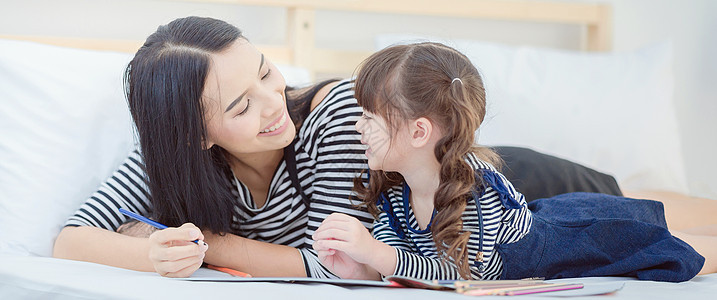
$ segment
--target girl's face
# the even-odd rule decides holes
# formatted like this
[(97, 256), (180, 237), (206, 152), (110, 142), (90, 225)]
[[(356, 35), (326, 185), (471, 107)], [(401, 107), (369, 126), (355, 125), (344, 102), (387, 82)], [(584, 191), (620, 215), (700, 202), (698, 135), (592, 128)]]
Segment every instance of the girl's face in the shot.
[(356, 130), (361, 134), (361, 143), (367, 145), (366, 155), (368, 159), (369, 169), (376, 170), (393, 171), (400, 172), (403, 164), (410, 163), (407, 158), (409, 158), (408, 151), (409, 151), (408, 140), (406, 136), (406, 130), (398, 129), (395, 136), (391, 136), (385, 120), (380, 116), (364, 111), (362, 116), (357, 122), (355, 126)]
[(212, 61), (203, 94), (203, 99), (206, 109), (205, 115), (207, 124), (208, 136), (204, 146), (208, 148), (215, 144), (223, 148), (236, 157), (240, 157), (244, 154), (257, 153), (284, 148), (292, 141), (296, 133), (295, 127), (287, 112), (284, 92), (286, 85), (283, 77), (276, 67), (257, 50), (254, 46), (244, 39), (239, 39), (227, 49), (219, 53), (212, 54)]

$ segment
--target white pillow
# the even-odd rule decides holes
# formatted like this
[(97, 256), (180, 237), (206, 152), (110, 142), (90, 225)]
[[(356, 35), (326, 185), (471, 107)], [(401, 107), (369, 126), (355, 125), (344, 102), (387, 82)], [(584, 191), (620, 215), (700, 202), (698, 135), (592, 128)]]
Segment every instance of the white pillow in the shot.
[(8, 253), (50, 256), (55, 238), (66, 220), (112, 172), (129, 152), (133, 144), (133, 138), (129, 112), (122, 91), (122, 74), (130, 58), (129, 54), (89, 51), (57, 47), (21, 41), (0, 40), (0, 158), (0, 248), (0, 252)]
[[(622, 188), (664, 190), (688, 193), (680, 140), (673, 102), (672, 48), (670, 44), (665, 43), (626, 53), (593, 53), (510, 46), (467, 40), (447, 40), (429, 39), (447, 44), (466, 54), (482, 73), (487, 91), (487, 116), (479, 132), (479, 143), (486, 145), (510, 145), (527, 147), (574, 161), (615, 176)], [(377, 38), (377, 49), (396, 43), (417, 42), (416, 36), (383, 35)]]

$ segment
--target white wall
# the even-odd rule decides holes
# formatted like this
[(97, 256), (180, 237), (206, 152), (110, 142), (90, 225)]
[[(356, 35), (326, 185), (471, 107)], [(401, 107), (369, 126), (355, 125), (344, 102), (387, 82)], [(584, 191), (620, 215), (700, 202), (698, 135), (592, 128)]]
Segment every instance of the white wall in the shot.
[[(630, 51), (660, 41), (671, 40), (674, 46), (675, 88), (675, 105), (682, 135), (683, 149), (690, 189), (693, 195), (717, 199), (717, 177), (713, 172), (717, 167), (717, 136), (713, 131), (717, 130), (717, 86), (713, 82), (717, 75), (717, 9), (717, 0), (603, 0), (614, 5), (614, 51)], [(0, 0), (0, 34), (55, 35), (142, 40), (158, 26), (178, 17), (189, 15), (203, 15), (221, 18), (239, 26), (256, 43), (280, 44), (285, 38), (284, 11), (272, 8), (243, 8), (222, 4), (182, 3), (152, 0), (111, 1), (107, 0), (62, 0), (54, 1), (32, 0), (22, 1)], [(317, 44), (326, 47), (371, 50), (373, 44), (371, 36), (377, 33), (413, 33), (451, 38), (467, 38), (489, 40), (512, 44), (525, 44), (572, 49), (578, 49), (580, 29), (569, 26), (531, 23), (517, 24), (504, 22), (441, 18), (422, 18), (390, 15), (372, 16), (356, 13), (322, 12), (317, 15)], [(565, 0), (569, 1), (592, 2), (587, 0)]]
[(629, 0), (611, 0), (614, 11), (614, 50), (619, 51), (629, 51), (645, 45), (664, 40), (672, 40), (674, 48), (674, 60), (675, 90), (674, 99), (682, 137), (684, 158), (690, 190), (695, 195), (717, 199), (717, 157), (717, 87), (715, 80), (717, 76), (717, 13), (717, 1), (709, 0)]

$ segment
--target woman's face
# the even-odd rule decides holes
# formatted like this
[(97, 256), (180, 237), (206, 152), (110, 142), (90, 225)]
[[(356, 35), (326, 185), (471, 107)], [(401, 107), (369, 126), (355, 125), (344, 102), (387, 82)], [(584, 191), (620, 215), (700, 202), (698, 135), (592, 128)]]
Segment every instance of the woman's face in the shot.
[(295, 127), (287, 112), (284, 90), (286, 86), (284, 78), (272, 63), (250, 43), (243, 39), (239, 39), (225, 50), (212, 55), (212, 60), (203, 95), (208, 134), (205, 144), (206, 149), (217, 144), (236, 157), (240, 157), (244, 154), (257, 153), (284, 148), (292, 141), (296, 133)]
[(357, 131), (361, 134), (361, 143), (367, 145), (366, 155), (368, 159), (369, 168), (373, 170), (396, 171), (401, 171), (401, 167), (404, 163), (408, 163), (408, 150), (407, 143), (409, 142), (406, 136), (406, 130), (402, 130), (403, 128), (396, 130), (396, 136), (391, 136), (387, 126), (387, 122), (381, 116), (373, 114), (364, 110), (362, 117), (356, 122), (355, 127)]

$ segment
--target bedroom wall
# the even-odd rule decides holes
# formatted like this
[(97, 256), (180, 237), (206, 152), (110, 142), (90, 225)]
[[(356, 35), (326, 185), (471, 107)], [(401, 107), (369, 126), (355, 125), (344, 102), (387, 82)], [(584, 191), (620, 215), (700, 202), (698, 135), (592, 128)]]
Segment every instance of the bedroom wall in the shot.
[[(710, 54), (717, 53), (717, 39), (713, 37), (717, 29), (717, 0), (633, 0), (629, 1), (603, 0), (614, 5), (614, 31), (613, 46), (615, 51), (631, 51), (656, 42), (671, 40), (674, 46), (675, 102), (682, 137), (684, 157), (691, 194), (717, 199), (717, 178), (712, 171), (717, 169), (717, 139), (713, 133), (717, 128), (717, 86), (711, 83), (717, 76), (717, 57)], [(30, 0), (22, 1), (0, 0), (0, 35), (55, 35), (142, 40), (158, 26), (180, 16), (190, 15), (204, 15), (218, 17), (240, 26), (255, 43), (281, 43), (284, 39), (284, 11), (272, 8), (242, 8), (230, 5), (141, 0), (112, 1), (108, 0)], [(448, 38), (465, 38), (495, 41), (515, 45), (524, 44), (571, 49), (578, 49), (580, 29), (569, 26), (525, 23), (519, 24), (496, 21), (454, 20), (443, 18), (424, 19), (413, 17), (387, 15), (375, 16), (353, 13), (326, 12), (317, 15), (318, 28), (317, 45), (327, 47), (370, 50), (373, 44), (371, 36), (377, 33), (417, 33)], [(346, 29), (339, 26), (322, 26), (328, 24), (347, 24)], [(595, 2), (584, 0), (566, 0), (570, 1)]]
[[(717, 136), (714, 132), (717, 128), (717, 87), (714, 83), (717, 73), (717, 39), (715, 35), (717, 28), (717, 1), (709, 0), (692, 0), (688, 1), (672, 0), (603, 0), (612, 5), (614, 25), (613, 46), (614, 51), (631, 51), (650, 44), (667, 40), (672, 41), (674, 52), (674, 73), (675, 79), (674, 101), (682, 139), (683, 153), (690, 191), (693, 195), (717, 199), (717, 177), (714, 170), (717, 170)], [(575, 2), (591, 2), (583, 0), (569, 0)]]
[(675, 85), (674, 99), (682, 137), (684, 159), (691, 192), (695, 195), (717, 199), (717, 177), (714, 172), (717, 168), (717, 135), (715, 131), (717, 127), (717, 87), (714, 83), (717, 73), (717, 39), (715, 35), (717, 28), (717, 1), (707, 0), (692, 0), (688, 1), (670, 0), (633, 0), (629, 1), (609, 0), (614, 9), (615, 32), (614, 37), (614, 50), (619, 51), (629, 51), (651, 43), (667, 39), (672, 40), (674, 49), (674, 63)]

